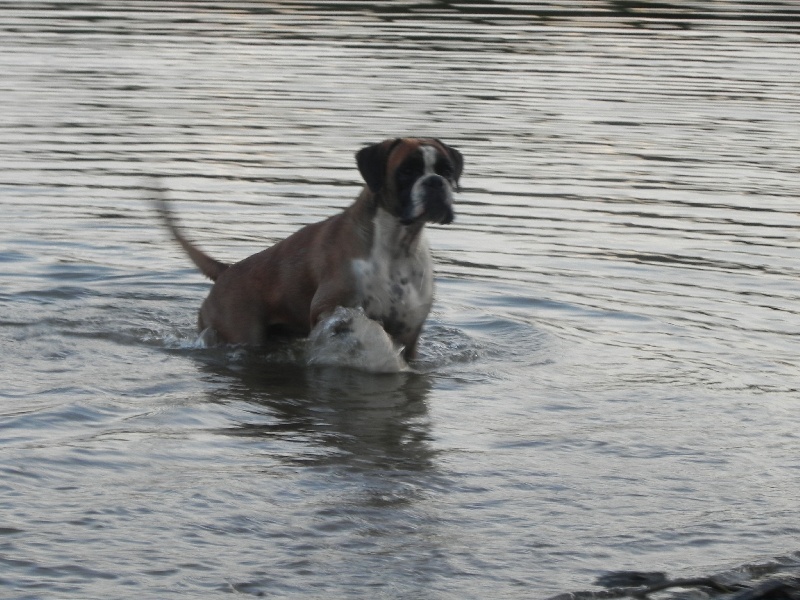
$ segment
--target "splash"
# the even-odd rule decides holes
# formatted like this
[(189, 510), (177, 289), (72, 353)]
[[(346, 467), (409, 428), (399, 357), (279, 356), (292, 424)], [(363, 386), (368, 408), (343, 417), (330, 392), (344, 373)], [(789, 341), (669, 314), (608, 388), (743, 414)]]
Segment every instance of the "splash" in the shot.
[(307, 361), (309, 365), (348, 367), (375, 373), (394, 373), (409, 370), (408, 366), (401, 355), (403, 348), (395, 343), (377, 322), (368, 318), (363, 310), (338, 307), (331, 316), (320, 322), (309, 335), (307, 346)]

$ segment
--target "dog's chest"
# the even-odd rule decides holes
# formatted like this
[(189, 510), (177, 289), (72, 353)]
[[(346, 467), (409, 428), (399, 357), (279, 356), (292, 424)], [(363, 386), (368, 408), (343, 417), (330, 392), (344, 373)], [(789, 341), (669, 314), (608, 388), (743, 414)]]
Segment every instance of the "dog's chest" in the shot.
[(390, 232), (377, 230), (370, 256), (353, 261), (353, 270), (356, 280), (358, 295), (358, 303), (364, 310), (368, 317), (382, 323), (385, 330), (391, 335), (401, 340), (416, 335), (427, 317), (433, 298), (433, 277), (429, 247), (422, 231), (410, 252), (400, 250)]

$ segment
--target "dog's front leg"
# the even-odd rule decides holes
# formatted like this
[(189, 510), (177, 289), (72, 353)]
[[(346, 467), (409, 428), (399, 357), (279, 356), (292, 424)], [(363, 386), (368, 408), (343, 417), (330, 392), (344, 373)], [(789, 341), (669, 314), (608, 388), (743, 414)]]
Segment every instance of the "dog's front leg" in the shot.
[(334, 281), (330, 281), (321, 284), (317, 289), (312, 299), (309, 316), (310, 328), (313, 329), (322, 320), (328, 317), (339, 307), (351, 308), (354, 307), (354, 299), (351, 291), (351, 287)]
[(416, 358), (417, 356), (418, 343), (421, 330), (418, 330), (414, 335), (410, 342), (407, 343), (403, 351), (403, 357), (407, 362), (412, 360)]

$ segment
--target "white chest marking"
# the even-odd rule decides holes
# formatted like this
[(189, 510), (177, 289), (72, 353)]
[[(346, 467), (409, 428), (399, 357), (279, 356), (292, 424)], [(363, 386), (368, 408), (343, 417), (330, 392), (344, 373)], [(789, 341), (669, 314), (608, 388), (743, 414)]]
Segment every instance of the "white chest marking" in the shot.
[(374, 219), (374, 236), (370, 254), (367, 258), (354, 260), (352, 265), (357, 284), (359, 304), (370, 318), (380, 322), (391, 336), (402, 342), (413, 339), (421, 328), (430, 310), (433, 298), (433, 275), (429, 248), (423, 229), (414, 240), (403, 239), (408, 235), (407, 228), (399, 226), (394, 218), (380, 208)]

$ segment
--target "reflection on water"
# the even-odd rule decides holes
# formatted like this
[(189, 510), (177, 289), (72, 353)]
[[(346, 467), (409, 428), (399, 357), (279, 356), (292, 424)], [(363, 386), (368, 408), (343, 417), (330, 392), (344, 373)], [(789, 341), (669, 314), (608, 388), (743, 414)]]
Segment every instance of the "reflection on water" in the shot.
[(274, 363), (264, 363), (257, 357), (249, 356), (232, 370), (230, 363), (204, 366), (203, 372), (212, 374), (214, 379), (225, 379), (230, 383), (226, 388), (209, 396), (212, 401), (228, 402), (232, 399), (250, 404), (251, 420), (236, 423), (221, 432), (231, 435), (270, 437), (303, 440), (284, 460), (297, 464), (339, 464), (360, 470), (371, 469), (404, 469), (419, 470), (431, 468), (433, 451), (428, 444), (430, 433), (425, 401), (432, 387), (429, 377), (409, 373), (373, 374), (351, 369), (328, 367), (306, 368), (299, 365), (281, 365), (278, 373)]
[[(0, 281), (0, 446), (0, 593), (16, 597), (206, 596), (218, 591), (293, 597), (525, 597), (581, 588), (608, 570), (712, 571), (796, 550), (799, 221), (796, 160), (800, 153), (798, 8), (795, 2), (367, 2), (0, 2)], [(187, 229), (200, 245), (220, 260), (238, 260), (351, 203), (361, 184), (352, 154), (363, 144), (406, 133), (439, 137), (461, 150), (467, 160), (454, 224), (429, 229), (437, 276), (436, 302), (411, 371), (380, 376), (349, 369), (305, 368), (302, 343), (259, 352), (198, 346), (194, 325), (208, 285), (167, 237), (150, 208), (152, 175), (161, 175)]]

